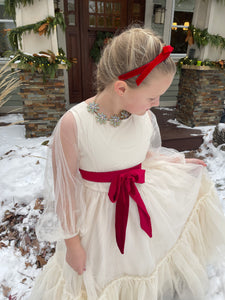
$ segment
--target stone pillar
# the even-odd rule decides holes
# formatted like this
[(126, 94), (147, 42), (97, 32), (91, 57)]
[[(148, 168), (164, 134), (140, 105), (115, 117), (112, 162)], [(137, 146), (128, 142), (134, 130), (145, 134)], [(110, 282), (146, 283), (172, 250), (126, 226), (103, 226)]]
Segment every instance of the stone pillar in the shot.
[(45, 82), (43, 82), (43, 74), (37, 72), (33, 73), (21, 70), (21, 77), (23, 84), (20, 90), (20, 94), (24, 101), (24, 106), (23, 111), (27, 138), (43, 136), (50, 136), (57, 122), (66, 110), (65, 103), (65, 97), (63, 69), (58, 69), (56, 75), (54, 79), (47, 78)]
[(176, 119), (182, 123), (188, 126), (194, 127), (195, 126), (202, 126), (218, 124), (222, 115), (225, 98), (225, 70), (213, 69), (209, 67), (199, 66), (183, 66), (180, 77), (179, 88), (176, 111)]

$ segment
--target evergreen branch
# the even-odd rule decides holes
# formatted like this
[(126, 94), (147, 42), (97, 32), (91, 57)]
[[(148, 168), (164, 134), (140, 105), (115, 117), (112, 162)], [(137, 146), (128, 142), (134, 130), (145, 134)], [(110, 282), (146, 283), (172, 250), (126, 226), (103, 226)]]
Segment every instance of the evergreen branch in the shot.
[(202, 66), (206, 66), (215, 68), (225, 70), (224, 68), (225, 60), (212, 61), (208, 59), (204, 60), (205, 61), (200, 61), (200, 60), (196, 58), (192, 59), (187, 56), (183, 58), (182, 58), (176, 63), (178, 72), (180, 72), (183, 65), (187, 65)]
[(59, 54), (55, 55), (52, 51), (48, 50), (47, 52), (42, 51), (37, 54), (29, 55), (22, 52), (18, 50), (16, 53), (12, 53), (8, 52), (8, 55), (12, 54), (15, 55), (13, 59), (12, 58), (11, 63), (14, 63), (18, 61), (17, 66), (20, 70), (20, 68), (33, 73), (36, 71), (43, 74), (43, 80), (45, 81), (47, 76), (51, 78), (54, 78), (59, 65), (65, 65), (68, 70), (72, 65), (70, 61), (66, 58), (64, 51), (60, 48), (59, 50)]
[(14, 50), (18, 49), (18, 43), (20, 43), (20, 47), (22, 48), (22, 34), (26, 32), (30, 33), (32, 31), (35, 33), (39, 33), (39, 36), (43, 34), (49, 36), (56, 26), (57, 25), (59, 25), (62, 29), (64, 32), (66, 27), (64, 19), (63, 14), (59, 12), (55, 13), (55, 17), (49, 16), (43, 20), (36, 23), (18, 27), (9, 31), (8, 34), (9, 41), (13, 49)]
[(9, 16), (13, 18), (15, 22), (16, 12), (16, 7), (25, 6), (33, 4), (34, 0), (5, 0), (4, 3), (5, 13)]
[(225, 49), (225, 38), (217, 34), (215, 35), (208, 33), (208, 30), (206, 29), (202, 30), (193, 26), (194, 25), (190, 25), (188, 29), (191, 30), (194, 40), (194, 44), (195, 42), (199, 49), (202, 46), (210, 45), (217, 48)]

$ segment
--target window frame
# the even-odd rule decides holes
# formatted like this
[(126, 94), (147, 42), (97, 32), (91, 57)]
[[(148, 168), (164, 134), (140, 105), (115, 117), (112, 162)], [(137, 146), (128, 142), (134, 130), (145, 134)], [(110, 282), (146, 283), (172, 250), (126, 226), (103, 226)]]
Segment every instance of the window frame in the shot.
[[(171, 8), (167, 7), (167, 11), (169, 8), (170, 20), (170, 25), (169, 29), (165, 34), (165, 26), (164, 29), (164, 40), (166, 40), (169, 45), (171, 42), (172, 27), (189, 29), (188, 28), (189, 26), (182, 25), (178, 25), (174, 26), (173, 24), (175, 9), (175, 1), (177, 0), (171, 0), (173, 1), (167, 0), (166, 3), (167, 5), (169, 1), (171, 3), (170, 7)], [(171, 54), (172, 57), (175, 57), (179, 59), (185, 57), (187, 54), (187, 50), (186, 53), (182, 53), (178, 52), (174, 53)], [(166, 34), (166, 38), (165, 36)], [(194, 12), (193, 13), (194, 15)]]
[[(14, 23), (15, 24), (14, 20), (12, 19), (1, 19), (0, 17), (0, 23)], [(9, 58), (5, 57), (1, 57), (0, 55), (0, 62), (5, 62), (9, 60)], [(4, 3), (0, 4), (4, 7)], [(8, 50), (10, 50), (9, 48)]]

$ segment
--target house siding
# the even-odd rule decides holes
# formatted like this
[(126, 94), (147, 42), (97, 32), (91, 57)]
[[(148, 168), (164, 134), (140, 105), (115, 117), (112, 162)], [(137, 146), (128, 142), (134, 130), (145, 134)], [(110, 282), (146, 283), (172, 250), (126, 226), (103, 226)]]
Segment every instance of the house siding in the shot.
[[(0, 114), (3, 114), (12, 112), (19, 113), (23, 112), (23, 100), (20, 94), (20, 89), (18, 88), (12, 92), (9, 96), (9, 100), (1, 107), (0, 108)], [(1, 61), (0, 64), (0, 68), (2, 68), (4, 66), (5, 62), (6, 61)], [(17, 74), (16, 76), (18, 76)]]

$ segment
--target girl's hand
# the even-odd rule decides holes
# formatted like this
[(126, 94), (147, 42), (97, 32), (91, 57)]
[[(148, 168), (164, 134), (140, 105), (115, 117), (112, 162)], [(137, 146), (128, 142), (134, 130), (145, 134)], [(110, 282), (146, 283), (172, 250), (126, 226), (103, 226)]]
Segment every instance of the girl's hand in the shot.
[(192, 158), (188, 158), (190, 159), (185, 159), (186, 163), (190, 163), (197, 164), (201, 165), (205, 167), (207, 166), (203, 160)]
[(86, 253), (80, 242), (80, 240), (79, 236), (76, 236), (73, 238), (65, 240), (66, 246), (67, 246), (66, 259), (67, 263), (79, 274), (77, 275), (82, 275), (83, 273), (86, 269)]

